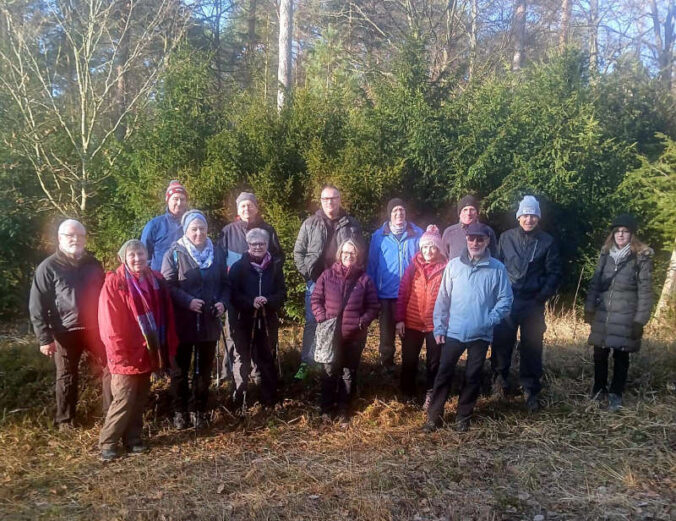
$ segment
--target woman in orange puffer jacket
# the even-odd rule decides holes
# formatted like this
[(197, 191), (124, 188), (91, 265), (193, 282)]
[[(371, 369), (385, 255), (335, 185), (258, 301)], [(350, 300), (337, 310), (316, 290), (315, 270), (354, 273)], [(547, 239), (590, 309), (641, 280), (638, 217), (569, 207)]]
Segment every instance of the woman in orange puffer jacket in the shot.
[(424, 409), (426, 408), (439, 365), (441, 345), (436, 344), (433, 332), (433, 312), (444, 269), (448, 261), (443, 254), (440, 232), (435, 225), (430, 225), (420, 239), (420, 249), (405, 272), (401, 282), (395, 311), (396, 329), (402, 340), (402, 356), (401, 389), (405, 399), (410, 402), (416, 398), (416, 381), (418, 361), (423, 342), (426, 342), (426, 395)]

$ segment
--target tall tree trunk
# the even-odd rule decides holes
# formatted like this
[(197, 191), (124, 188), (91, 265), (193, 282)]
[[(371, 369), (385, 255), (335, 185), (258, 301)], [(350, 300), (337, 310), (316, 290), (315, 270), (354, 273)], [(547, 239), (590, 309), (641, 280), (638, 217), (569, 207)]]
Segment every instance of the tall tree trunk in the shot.
[(665, 13), (664, 32), (662, 36), (662, 23), (660, 22), (659, 13), (656, 0), (650, 0), (650, 6), (653, 25), (653, 30), (659, 69), (659, 78), (665, 90), (670, 92), (672, 82), (674, 34), (674, 20), (676, 16), (676, 1), (670, 1), (667, 6), (667, 12)]
[(589, 52), (589, 66), (590, 74), (593, 78), (596, 76), (598, 69), (598, 35), (599, 19), (598, 0), (590, 0), (589, 25), (589, 38), (588, 42)]
[(472, 81), (475, 73), (476, 61), (478, 33), (478, 0), (471, 0), (471, 18), (470, 22), (469, 55), (469, 61), (468, 80)]
[[(114, 95), (118, 118), (127, 111), (127, 92), (128, 72), (125, 68), (129, 60), (129, 47), (131, 26), (125, 31), (125, 24), (130, 14), (130, 6), (128, 1), (123, 1), (120, 6), (119, 12), (120, 30), (124, 32), (120, 36), (117, 62), (115, 66), (115, 70), (117, 79)], [(123, 121), (115, 132), (118, 139), (123, 139), (126, 134), (126, 126)]]
[[(675, 241), (669, 265), (667, 268), (667, 274), (656, 309), (655, 315), (655, 319), (659, 320), (664, 317), (673, 316), (676, 311), (676, 243)], [(673, 313), (671, 316), (669, 312)]]
[(250, 88), (253, 74), (255, 50), (257, 42), (256, 33), (256, 22), (257, 0), (250, 0), (247, 23), (248, 29), (247, 27), (246, 58), (246, 67), (245, 65), (246, 73), (246, 86)]
[(566, 46), (568, 44), (570, 28), (570, 23), (572, 12), (572, 0), (562, 0), (561, 26), (559, 36), (559, 49), (562, 51)]
[(514, 13), (512, 29), (513, 30), (514, 46), (514, 53), (512, 63), (512, 71), (518, 71), (523, 67), (526, 31), (527, 0), (517, 0)]
[(277, 107), (279, 111), (284, 107), (286, 100), (286, 96), (291, 86), (292, 54), (292, 46), (293, 4), (293, 0), (280, 0), (279, 15), (279, 47), (278, 84)]

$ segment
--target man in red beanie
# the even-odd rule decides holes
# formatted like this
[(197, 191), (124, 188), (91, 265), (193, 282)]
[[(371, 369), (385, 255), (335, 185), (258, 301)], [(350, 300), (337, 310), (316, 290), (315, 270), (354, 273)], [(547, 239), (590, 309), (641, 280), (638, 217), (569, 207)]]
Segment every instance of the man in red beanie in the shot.
[(165, 194), (166, 208), (165, 213), (150, 220), (145, 226), (141, 236), (141, 240), (147, 248), (150, 266), (154, 271), (161, 271), (162, 261), (164, 254), (172, 243), (182, 237), (183, 231), (181, 224), (181, 219), (188, 207), (188, 195), (184, 186), (178, 180), (171, 180)]

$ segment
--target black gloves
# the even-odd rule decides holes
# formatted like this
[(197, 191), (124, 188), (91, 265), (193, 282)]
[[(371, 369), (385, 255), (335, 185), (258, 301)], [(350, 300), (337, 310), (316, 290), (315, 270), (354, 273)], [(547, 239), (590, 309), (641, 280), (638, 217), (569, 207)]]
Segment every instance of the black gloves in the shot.
[(643, 332), (644, 327), (643, 324), (634, 321), (632, 324), (631, 339), (634, 340), (638, 340), (642, 338)]
[(595, 312), (593, 311), (585, 311), (584, 314), (584, 322), (588, 324), (591, 324), (593, 321), (595, 316)]

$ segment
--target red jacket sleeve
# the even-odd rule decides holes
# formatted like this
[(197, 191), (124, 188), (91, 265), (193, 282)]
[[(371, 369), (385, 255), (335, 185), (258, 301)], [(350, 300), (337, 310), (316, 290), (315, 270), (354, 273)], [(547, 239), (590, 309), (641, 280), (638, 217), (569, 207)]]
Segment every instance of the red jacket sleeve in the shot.
[(124, 340), (125, 329), (124, 319), (126, 318), (127, 310), (121, 295), (115, 288), (117, 278), (115, 273), (111, 272), (107, 274), (99, 296), (98, 315), (99, 332), (101, 340), (105, 347), (106, 355), (110, 365), (111, 363), (115, 364), (120, 353), (125, 351)]
[(416, 267), (415, 262), (411, 262), (405, 271), (400, 283), (398, 296), (395, 308), (395, 322), (405, 322), (406, 310), (410, 296), (412, 283), (414, 276)]

